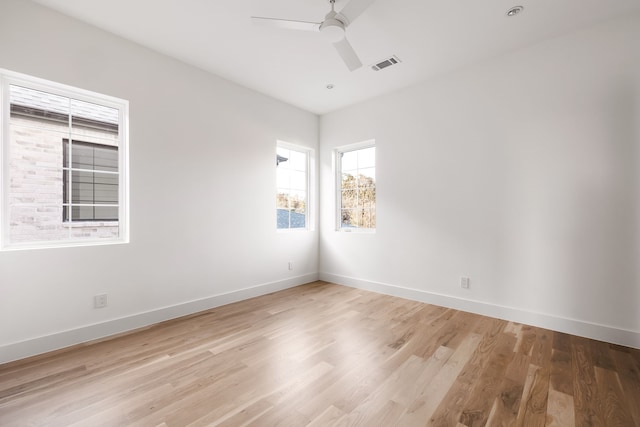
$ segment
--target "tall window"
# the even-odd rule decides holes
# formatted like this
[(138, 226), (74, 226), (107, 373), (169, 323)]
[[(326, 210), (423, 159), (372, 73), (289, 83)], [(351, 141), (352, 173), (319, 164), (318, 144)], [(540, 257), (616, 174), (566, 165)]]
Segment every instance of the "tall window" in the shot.
[(277, 220), (277, 229), (308, 229), (309, 221), (308, 209), (309, 201), (309, 166), (310, 150), (282, 142), (278, 142), (276, 156), (277, 180), (276, 206)]
[(338, 178), (338, 228), (347, 231), (355, 229), (367, 229), (371, 230), (376, 228), (376, 153), (374, 144), (370, 142), (341, 148), (336, 151)]
[(1, 143), (2, 183), (0, 187), (2, 232), (0, 238), (2, 248), (25, 248), (123, 242), (128, 241), (127, 212), (127, 135), (126, 128), (128, 105), (126, 101), (18, 74), (0, 70), (0, 82), (2, 90), (2, 135)]

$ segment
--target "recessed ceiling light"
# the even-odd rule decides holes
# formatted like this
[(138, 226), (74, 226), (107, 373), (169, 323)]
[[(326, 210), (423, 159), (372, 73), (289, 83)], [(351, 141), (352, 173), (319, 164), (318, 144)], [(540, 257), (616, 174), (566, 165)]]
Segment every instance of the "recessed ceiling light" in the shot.
[(332, 84), (327, 84), (326, 88), (330, 90), (334, 88), (334, 85)]
[(524, 8), (522, 7), (524, 6), (515, 6), (511, 8), (506, 12), (506, 16), (511, 17), (515, 16), (522, 12)]

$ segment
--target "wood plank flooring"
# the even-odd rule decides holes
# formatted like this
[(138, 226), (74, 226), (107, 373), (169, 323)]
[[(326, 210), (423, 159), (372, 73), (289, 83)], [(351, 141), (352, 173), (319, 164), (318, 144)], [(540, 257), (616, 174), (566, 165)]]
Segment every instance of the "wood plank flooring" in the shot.
[(322, 282), (314, 283), (222, 307), (185, 318), (169, 321), (125, 336), (0, 366), (0, 426), (360, 426), (623, 426), (640, 426), (640, 351), (533, 327)]

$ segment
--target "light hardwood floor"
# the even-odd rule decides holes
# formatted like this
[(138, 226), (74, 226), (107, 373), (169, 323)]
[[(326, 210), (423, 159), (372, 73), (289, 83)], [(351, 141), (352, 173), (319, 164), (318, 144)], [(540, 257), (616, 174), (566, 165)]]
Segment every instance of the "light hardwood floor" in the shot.
[(171, 321), (117, 338), (0, 366), (0, 426), (307, 426), (513, 426), (640, 426), (640, 351), (524, 325), (331, 284), (317, 282)]

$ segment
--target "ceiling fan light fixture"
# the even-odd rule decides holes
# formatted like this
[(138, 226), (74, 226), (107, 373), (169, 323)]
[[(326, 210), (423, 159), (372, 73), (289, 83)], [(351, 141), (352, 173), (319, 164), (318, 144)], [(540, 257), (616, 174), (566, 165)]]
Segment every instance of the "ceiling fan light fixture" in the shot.
[(345, 38), (345, 31), (344, 24), (340, 21), (334, 18), (330, 18), (325, 20), (320, 27), (320, 32), (330, 43), (335, 43)]

